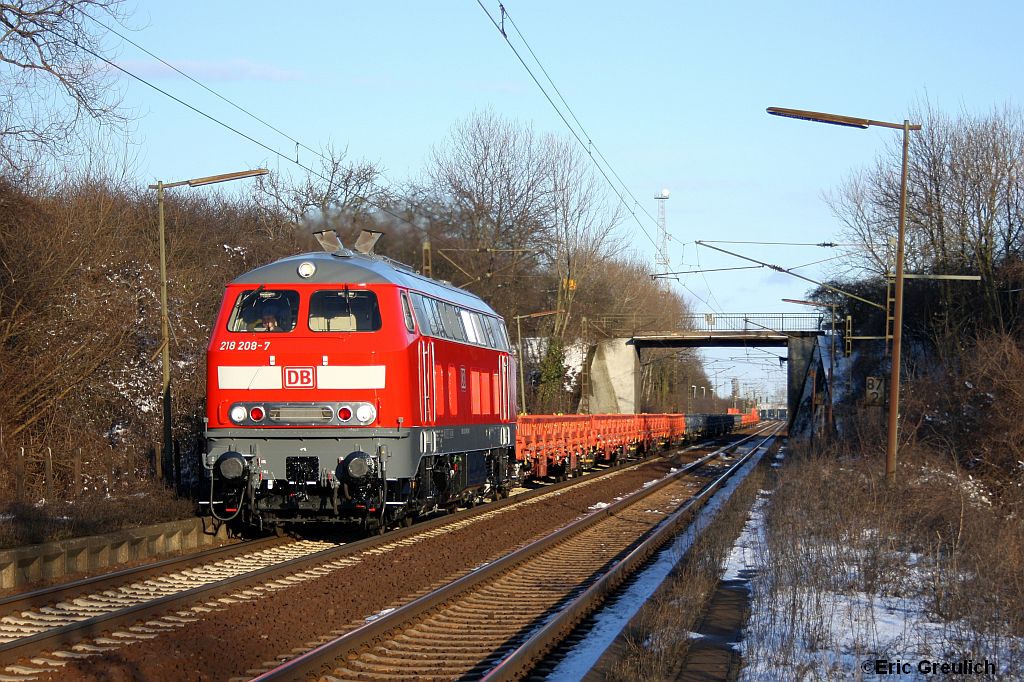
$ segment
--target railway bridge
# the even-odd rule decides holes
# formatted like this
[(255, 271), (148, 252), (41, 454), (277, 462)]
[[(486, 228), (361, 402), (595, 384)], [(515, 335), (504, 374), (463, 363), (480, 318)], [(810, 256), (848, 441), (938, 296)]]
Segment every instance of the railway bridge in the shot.
[(790, 417), (795, 415), (819, 338), (832, 329), (832, 321), (828, 314), (804, 313), (737, 313), (727, 314), (707, 313), (687, 316), (680, 329), (661, 332), (636, 332), (631, 335), (605, 339), (592, 348), (588, 358), (584, 392), (587, 410), (592, 413), (627, 413), (635, 411), (640, 395), (640, 354), (644, 349), (663, 348), (735, 347), (783, 347), (787, 348), (788, 382), (787, 399)]

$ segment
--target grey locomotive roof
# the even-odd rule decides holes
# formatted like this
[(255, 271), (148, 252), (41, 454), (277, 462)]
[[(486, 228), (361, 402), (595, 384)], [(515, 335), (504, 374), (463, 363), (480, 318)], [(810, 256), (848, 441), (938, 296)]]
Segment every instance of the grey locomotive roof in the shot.
[[(398, 267), (386, 259), (346, 251), (343, 255), (335, 255), (324, 252), (307, 253), (284, 258), (256, 268), (236, 278), (231, 284), (263, 284), (268, 285), (320, 283), (326, 285), (367, 283), (372, 284), (389, 283), (404, 287), (471, 309), (497, 315), (491, 307), (476, 295), (451, 285), (428, 278), (403, 267)], [(296, 273), (299, 263), (310, 261), (316, 266), (316, 271), (311, 278), (302, 278)]]

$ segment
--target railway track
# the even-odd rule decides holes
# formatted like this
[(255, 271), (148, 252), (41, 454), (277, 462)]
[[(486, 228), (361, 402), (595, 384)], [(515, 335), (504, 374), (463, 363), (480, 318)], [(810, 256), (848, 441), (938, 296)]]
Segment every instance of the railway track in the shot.
[[(753, 436), (703, 457), (651, 485), (408, 604), (337, 637), (254, 678), (256, 682), (316, 678), (331, 680), (437, 679), (516, 679), (523, 676), (609, 593), (687, 523), (690, 515), (758, 452), (762, 452), (772, 436)], [(713, 482), (692, 475), (695, 470), (716, 466)], [(746, 443), (748, 452), (725, 464), (721, 460)]]
[(586, 485), (646, 463), (642, 461), (629, 466), (608, 469), (596, 475), (519, 494), (507, 500), (421, 523), (411, 528), (342, 545), (310, 541), (293, 542), (277, 538), (220, 548), (0, 600), (0, 631), (0, 665), (6, 666), (0, 674), (0, 681), (29, 679), (42, 673), (58, 671), (63, 663), (113, 650), (128, 643), (153, 639), (161, 633), (201, 618), (203, 614), (234, 602), (263, 597), (269, 592), (349, 566), (364, 552), (383, 552), (392, 546), (414, 542), (416, 537), (449, 532), (451, 528), (471, 524), (475, 519), (509, 512), (513, 505), (539, 503), (573, 485)]
[[(195, 612), (173, 610), (186, 603), (216, 598), (240, 582), (305, 563), (315, 557), (327, 556), (337, 544), (312, 541), (282, 542), (277, 539), (216, 549), (135, 569), (130, 569), (6, 599), (0, 602), (0, 611), (8, 614), (0, 617), (0, 662), (11, 666), (6, 670), (20, 676), (37, 674), (42, 670), (16, 662), (41, 651), (52, 651), (47, 655), (36, 656), (31, 662), (45, 670), (67, 660), (110, 649), (126, 642), (150, 639), (163, 629), (174, 627), (195, 617)], [(76, 645), (70, 650), (60, 649), (87, 637), (98, 637), (92, 645)], [(119, 639), (100, 636), (127, 625)], [(149, 617), (156, 619), (138, 625)]]

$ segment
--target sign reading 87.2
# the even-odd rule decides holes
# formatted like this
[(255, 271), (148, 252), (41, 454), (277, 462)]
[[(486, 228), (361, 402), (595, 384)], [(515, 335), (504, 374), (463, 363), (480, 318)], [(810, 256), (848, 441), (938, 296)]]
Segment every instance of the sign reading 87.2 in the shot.
[(885, 378), (869, 376), (866, 379), (865, 402), (867, 406), (883, 406), (885, 402)]

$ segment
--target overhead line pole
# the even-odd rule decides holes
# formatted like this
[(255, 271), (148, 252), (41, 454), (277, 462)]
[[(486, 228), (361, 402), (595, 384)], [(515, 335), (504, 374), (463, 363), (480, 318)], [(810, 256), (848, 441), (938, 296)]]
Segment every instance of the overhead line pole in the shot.
[(165, 237), (165, 189), (187, 185), (193, 187), (264, 175), (268, 173), (268, 169), (255, 169), (167, 183), (160, 181), (148, 187), (157, 191), (158, 211), (159, 264), (161, 304), (161, 344), (162, 378), (163, 457), (173, 457), (173, 430), (171, 396), (169, 317), (169, 308), (167, 286), (167, 271)]
[(517, 329), (517, 335), (519, 350), (519, 363), (520, 385), (521, 404), (522, 414), (528, 414), (526, 402), (525, 381), (525, 375), (524, 371), (525, 361), (524, 350), (521, 327), (521, 320), (526, 319), (543, 317), (558, 314), (564, 311), (559, 309), (516, 316), (512, 317), (516, 321)]

